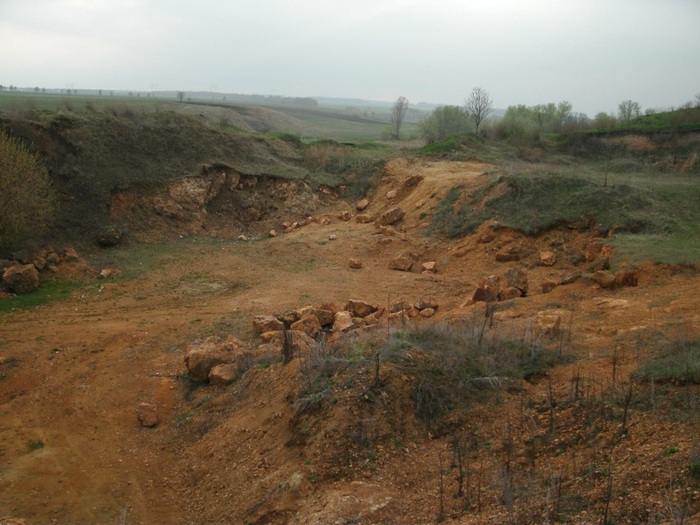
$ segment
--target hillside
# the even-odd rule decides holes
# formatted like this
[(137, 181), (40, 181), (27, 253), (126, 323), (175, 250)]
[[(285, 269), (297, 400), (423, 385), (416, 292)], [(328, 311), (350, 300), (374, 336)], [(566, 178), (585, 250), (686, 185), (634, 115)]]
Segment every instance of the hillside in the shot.
[[(84, 203), (66, 202), (64, 239), (91, 239), (103, 226), (118, 225), (127, 232), (128, 243), (60, 262), (56, 276), (43, 275), (43, 288), (78, 279), (74, 293), (34, 308), (20, 308), (25, 296), (0, 298), (0, 515), (26, 519), (26, 523), (229, 523), (286, 524), (695, 523), (700, 522), (700, 373), (697, 368), (700, 334), (700, 276), (696, 262), (674, 264), (632, 260), (616, 242), (627, 235), (660, 235), (655, 225), (666, 227), (669, 238), (695, 225), (696, 166), (686, 173), (669, 163), (648, 171), (606, 171), (605, 162), (556, 150), (519, 150), (486, 142), (464, 142), (443, 158), (406, 154), (368, 167), (363, 160), (345, 171), (330, 167), (351, 150), (335, 145), (311, 151), (333, 157), (311, 167), (307, 148), (290, 138), (224, 132), (171, 114), (140, 117), (131, 124), (108, 119), (56, 118), (52, 124), (13, 124), (45, 157), (65, 197), (82, 195)], [(229, 375), (196, 377), (195, 354), (208, 345), (222, 345)], [(586, 207), (552, 221), (547, 212), (573, 211), (558, 180), (574, 181), (575, 192), (591, 189), (574, 176), (597, 182)], [(649, 230), (632, 231), (620, 218), (650, 193), (659, 196), (650, 220)], [(357, 175), (352, 169), (379, 170), (364, 203), (342, 189)], [(144, 426), (149, 415), (142, 402), (158, 412), (155, 426)], [(70, 213), (91, 222), (70, 228)], [(264, 333), (261, 315), (272, 327), (288, 329)], [(597, 211), (621, 208), (611, 220)], [(122, 272), (98, 280), (103, 268)], [(338, 175), (335, 186), (318, 183)], [(526, 216), (534, 227), (517, 223)]]

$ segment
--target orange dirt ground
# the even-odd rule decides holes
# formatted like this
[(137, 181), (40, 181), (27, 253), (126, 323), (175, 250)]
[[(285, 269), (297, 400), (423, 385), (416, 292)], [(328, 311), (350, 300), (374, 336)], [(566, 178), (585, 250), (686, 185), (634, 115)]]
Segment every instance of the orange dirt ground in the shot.
[[(434, 523), (439, 513), (439, 465), (450, 466), (448, 436), (431, 436), (412, 416), (408, 379), (383, 370), (392, 393), (388, 407), (407, 422), (402, 443), (377, 447), (369, 469), (367, 456), (346, 459), (343, 473), (331, 477), (333, 453), (346, 446), (338, 429), (363, 416), (342, 393), (313, 440), (289, 447), (298, 362), (251, 370), (236, 386), (187, 388), (183, 382), (185, 345), (203, 336), (229, 334), (253, 344), (252, 317), (330, 302), (342, 306), (351, 297), (383, 306), (400, 299), (436, 298), (440, 308), (426, 323), (483, 317), (483, 305), (468, 303), (480, 278), (522, 265), (528, 272), (531, 294), (500, 306), (493, 317), (502, 330), (521, 331), (541, 310), (561, 310), (567, 336), (564, 344), (578, 355), (576, 363), (551, 370), (549, 377), (558, 399), (569, 395), (573, 370), (597, 381), (601, 391), (609, 380), (613, 350), (617, 350), (621, 383), (650, 350), (647, 343), (656, 334), (682, 338), (700, 335), (700, 275), (695, 269), (645, 265), (639, 268), (639, 286), (604, 291), (586, 277), (546, 294), (539, 293), (540, 283), (574, 267), (565, 253), (584, 253), (592, 234), (561, 228), (532, 238), (513, 231), (496, 231), (491, 242), (482, 242), (487, 225), (471, 236), (449, 241), (425, 235), (432, 211), (451, 186), (480, 187), (493, 166), (472, 162), (430, 162), (399, 159), (391, 162), (366, 211), (376, 214), (400, 205), (407, 214), (391, 231), (337, 218), (337, 211), (354, 211), (354, 205), (339, 203), (304, 227), (276, 237), (247, 241), (183, 240), (154, 267), (132, 279), (83, 287), (69, 298), (34, 309), (0, 314), (0, 514), (24, 518), (28, 524), (61, 523), (306, 523)], [(669, 514), (663, 489), (685, 466), (692, 448), (698, 446), (698, 417), (679, 422), (640, 411), (631, 413), (629, 438), (618, 445), (611, 512), (622, 523), (635, 523), (631, 508)], [(496, 446), (511, 429), (518, 444), (546, 426), (548, 382), (541, 379), (475, 410), (467, 427), (495, 445), (493, 452), (485, 451), (474, 471), (487, 472), (496, 462)], [(496, 495), (497, 478), (483, 474), (484, 499), (482, 512), (455, 510), (453, 470), (444, 477), (445, 521), (456, 523), (505, 523), (511, 519)], [(539, 460), (541, 469), (565, 472), (592, 460), (564, 451)], [(388, 260), (400, 254), (412, 254), (417, 269), (423, 261), (436, 261), (437, 273), (390, 271)], [(607, 481), (572, 478), (565, 490), (599, 500)], [(139, 402), (157, 403), (161, 422), (155, 429), (141, 428), (135, 410)], [(531, 255), (518, 262), (495, 262), (495, 252), (508, 245), (524, 246)], [(585, 506), (561, 523), (599, 523), (600, 516)], [(539, 251), (560, 246), (559, 262), (552, 267), (537, 266)], [(700, 499), (696, 483), (689, 505), (697, 512)], [(533, 414), (523, 427), (523, 398)], [(361, 259), (363, 269), (348, 268), (349, 258)], [(575, 418), (563, 411), (558, 416), (562, 424)], [(28, 443), (41, 441), (43, 447), (31, 451)], [(546, 497), (541, 487), (531, 493)], [(673, 446), (679, 454), (664, 454)], [(540, 515), (531, 523), (545, 523)]]

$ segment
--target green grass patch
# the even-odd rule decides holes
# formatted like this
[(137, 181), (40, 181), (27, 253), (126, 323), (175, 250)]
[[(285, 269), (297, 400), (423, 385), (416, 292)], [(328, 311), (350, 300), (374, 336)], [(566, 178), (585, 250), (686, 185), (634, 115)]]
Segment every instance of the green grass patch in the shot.
[(459, 187), (452, 188), (435, 210), (431, 227), (433, 233), (449, 237), (457, 237), (472, 233), (481, 223), (494, 218), (502, 226), (533, 234), (561, 225), (575, 222), (584, 217), (593, 218), (599, 230), (613, 230), (617, 236), (610, 242), (619, 249), (619, 255), (626, 259), (636, 261), (646, 260), (677, 263), (692, 263), (700, 261), (700, 192), (700, 182), (693, 177), (649, 172), (645, 173), (634, 172), (606, 175), (590, 167), (564, 166), (559, 171), (543, 172), (524, 172), (502, 176), (480, 190), (468, 195)]
[(0, 299), (0, 312), (6, 312), (26, 309), (38, 307), (53, 301), (63, 299), (69, 296), (74, 291), (85, 285), (82, 283), (57, 279), (47, 279), (41, 283), (40, 288), (32, 292), (18, 295), (7, 298)]
[(676, 384), (700, 384), (700, 338), (690, 340), (686, 339), (674, 341), (656, 355), (642, 362), (635, 373), (635, 377), (640, 380), (653, 380), (660, 383), (668, 382)]

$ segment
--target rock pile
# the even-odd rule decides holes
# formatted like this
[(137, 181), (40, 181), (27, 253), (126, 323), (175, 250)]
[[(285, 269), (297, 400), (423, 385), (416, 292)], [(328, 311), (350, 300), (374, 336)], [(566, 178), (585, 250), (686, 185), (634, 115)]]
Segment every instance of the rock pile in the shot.
[(41, 272), (57, 273), (61, 264), (79, 263), (83, 262), (74, 248), (67, 248), (58, 252), (49, 246), (45, 246), (32, 254), (23, 251), (13, 254), (13, 260), (0, 260), (1, 285), (8, 291), (19, 294), (33, 291), (39, 288)]

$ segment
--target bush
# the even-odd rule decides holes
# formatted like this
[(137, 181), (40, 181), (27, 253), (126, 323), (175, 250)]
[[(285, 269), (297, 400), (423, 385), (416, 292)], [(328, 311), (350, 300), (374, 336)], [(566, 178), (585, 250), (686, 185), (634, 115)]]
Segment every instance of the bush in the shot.
[(0, 250), (16, 247), (21, 241), (44, 232), (52, 220), (55, 204), (55, 198), (48, 172), (39, 157), (20, 141), (10, 136), (4, 131), (0, 131), (0, 211)]

